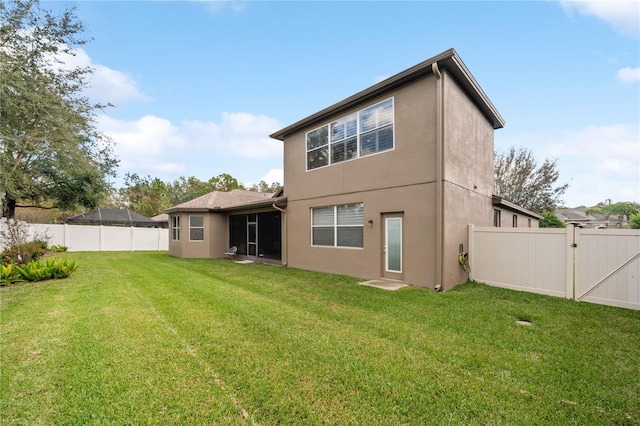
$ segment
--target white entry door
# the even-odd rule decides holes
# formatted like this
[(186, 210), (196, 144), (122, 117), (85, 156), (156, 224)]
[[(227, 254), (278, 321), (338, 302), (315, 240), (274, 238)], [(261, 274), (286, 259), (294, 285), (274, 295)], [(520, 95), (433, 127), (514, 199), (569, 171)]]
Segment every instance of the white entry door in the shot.
[(386, 214), (384, 217), (383, 266), (382, 277), (403, 280), (403, 218), (402, 214)]

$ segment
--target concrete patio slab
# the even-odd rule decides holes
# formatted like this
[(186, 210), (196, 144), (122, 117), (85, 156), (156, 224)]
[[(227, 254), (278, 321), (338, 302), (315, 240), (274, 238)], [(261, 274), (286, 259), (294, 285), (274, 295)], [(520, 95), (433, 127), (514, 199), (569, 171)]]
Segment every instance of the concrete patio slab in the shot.
[(381, 289), (390, 291), (394, 291), (409, 286), (403, 282), (382, 280), (378, 279), (379, 280), (372, 280), (364, 282), (358, 283), (361, 285), (373, 287)]

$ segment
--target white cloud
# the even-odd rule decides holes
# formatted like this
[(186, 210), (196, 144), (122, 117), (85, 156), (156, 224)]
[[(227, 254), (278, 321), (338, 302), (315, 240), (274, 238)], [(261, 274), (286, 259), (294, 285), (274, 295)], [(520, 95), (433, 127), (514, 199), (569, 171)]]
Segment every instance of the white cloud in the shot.
[(92, 101), (105, 104), (110, 103), (117, 106), (125, 103), (132, 102), (148, 101), (150, 98), (141, 92), (135, 80), (130, 76), (120, 71), (115, 70), (105, 66), (94, 63), (91, 57), (82, 49), (75, 49), (73, 55), (64, 53), (58, 54), (58, 60), (62, 61), (62, 67), (69, 69), (80, 67), (90, 67), (94, 69), (93, 74), (88, 77), (88, 86), (83, 93)]
[[(119, 120), (105, 116), (100, 117), (98, 124), (99, 129), (112, 138), (116, 145), (115, 150), (121, 161), (121, 171), (142, 175), (157, 174), (174, 175), (184, 173), (193, 163), (218, 163), (238, 159), (245, 161), (254, 159), (282, 158), (282, 142), (271, 139), (267, 136), (280, 127), (278, 120), (262, 115), (256, 115), (244, 112), (224, 112), (219, 122), (186, 121), (180, 124), (175, 124), (166, 119), (151, 115), (146, 116), (134, 121)], [(193, 169), (186, 174), (194, 174)]]
[(187, 139), (181, 134), (180, 130), (169, 121), (152, 115), (147, 115), (136, 121), (127, 121), (117, 120), (103, 115), (98, 121), (98, 128), (115, 141), (115, 151), (121, 161), (120, 167), (125, 172), (137, 173), (141, 175), (160, 173), (179, 173), (185, 170), (185, 164), (179, 160), (183, 151), (187, 146)]
[(195, 121), (184, 122), (184, 130), (199, 148), (206, 149), (214, 149), (225, 156), (247, 158), (263, 158), (278, 157), (282, 155), (282, 142), (271, 139), (268, 135), (280, 127), (278, 120), (264, 115), (256, 115), (244, 112), (223, 112), (219, 123)]
[(261, 178), (262, 181), (264, 181), (270, 185), (277, 182), (277, 183), (284, 184), (284, 178), (283, 169), (271, 169), (268, 173)]
[(602, 126), (590, 126), (578, 131), (569, 131), (558, 133), (550, 133), (507, 135), (496, 134), (496, 152), (503, 152), (512, 146), (517, 148), (524, 147), (531, 151), (540, 164), (545, 158), (555, 160), (559, 174), (558, 184), (569, 183), (569, 188), (563, 196), (566, 205), (573, 208), (582, 205), (591, 206), (609, 198), (615, 201), (633, 201), (640, 202), (640, 126), (636, 124), (631, 125), (613, 124)]
[(640, 12), (640, 3), (636, 1), (620, 0), (607, 1), (601, 0), (560, 0), (560, 4), (567, 13), (571, 14), (575, 12), (583, 15), (592, 16), (605, 21), (611, 25), (617, 32), (636, 37), (640, 34), (640, 19), (638, 19)]
[(565, 195), (568, 206), (591, 205), (608, 198), (618, 201), (640, 201), (640, 126), (615, 124), (607, 126), (590, 126), (578, 132), (566, 132), (553, 144), (541, 152), (545, 155), (558, 160), (558, 168), (561, 174), (560, 180), (570, 180), (570, 187)]
[(640, 67), (633, 68), (629, 67), (620, 69), (617, 73), (617, 79), (625, 83), (630, 83), (640, 81)]

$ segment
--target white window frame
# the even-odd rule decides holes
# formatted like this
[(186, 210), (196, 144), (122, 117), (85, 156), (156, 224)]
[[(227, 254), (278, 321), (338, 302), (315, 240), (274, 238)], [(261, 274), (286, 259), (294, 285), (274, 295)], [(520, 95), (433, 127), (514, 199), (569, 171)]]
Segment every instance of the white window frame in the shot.
[[(312, 207), (310, 210), (310, 217), (311, 223), (310, 236), (311, 246), (316, 247), (341, 248), (344, 249), (364, 249), (364, 207), (363, 203), (348, 203), (346, 204)], [(351, 206), (354, 205), (359, 205), (363, 212), (361, 224), (353, 225), (355, 224), (342, 225), (338, 224), (338, 207)], [(358, 227), (362, 228), (362, 246), (354, 246), (338, 245), (338, 228), (354, 228)], [(333, 225), (314, 225), (313, 218), (314, 209), (325, 209), (328, 208), (333, 208)], [(314, 244), (314, 228), (333, 228), (333, 245)]]
[[(395, 150), (395, 98), (391, 97), (378, 102), (324, 124), (305, 133), (305, 137), (304, 141), (305, 145), (305, 168), (307, 172), (338, 164)], [(361, 148), (362, 136), (377, 132), (387, 127), (391, 127), (392, 137), (392, 144), (391, 148), (380, 151), (370, 152), (363, 154)], [(379, 106), (390, 101), (391, 103), (391, 119), (390, 123), (379, 124), (379, 116), (376, 112), (376, 126), (363, 131), (362, 128), (363, 122), (361, 113)], [(351, 138), (355, 138), (356, 142), (356, 151), (355, 156), (335, 162), (333, 160), (333, 145), (344, 143)], [(327, 149), (327, 159), (326, 164), (313, 168), (309, 168), (309, 153), (322, 149)], [(327, 143), (310, 149), (308, 147), (309, 139), (309, 135), (315, 132), (321, 131), (322, 128), (327, 128)], [(344, 126), (344, 137), (334, 140), (332, 139), (334, 127), (339, 129), (339, 126)], [(352, 120), (355, 115), (355, 134), (347, 135), (347, 128), (346, 123)]]
[(178, 215), (174, 215), (172, 216), (171, 217), (171, 233), (172, 241), (180, 241), (180, 216)]
[[(205, 235), (204, 230), (204, 214), (190, 214), (189, 217), (189, 241), (192, 242), (203, 242), (204, 240)], [(192, 230), (196, 230), (194, 229), (202, 229), (202, 239), (193, 239), (192, 236)], [(193, 226), (192, 223), (192, 218), (195, 217), (201, 217), (202, 219), (202, 226)]]

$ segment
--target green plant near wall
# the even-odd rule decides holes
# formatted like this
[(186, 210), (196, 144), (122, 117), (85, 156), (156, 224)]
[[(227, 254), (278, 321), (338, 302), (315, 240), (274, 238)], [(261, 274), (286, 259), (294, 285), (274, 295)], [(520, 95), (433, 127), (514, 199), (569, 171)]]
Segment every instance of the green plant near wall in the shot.
[(563, 221), (558, 218), (553, 212), (543, 212), (543, 218), (539, 222), (539, 228), (567, 228)]
[(44, 262), (38, 261), (32, 261), (26, 264), (20, 265), (11, 264), (5, 265), (0, 265), (0, 285), (3, 286), (19, 282), (27, 281), (32, 282), (53, 279), (62, 279), (68, 277), (72, 273), (79, 268), (73, 261), (50, 258)]
[(6, 265), (0, 265), (0, 286), (4, 286), (10, 284), (23, 281), (23, 280), (18, 272), (17, 267), (10, 263)]

